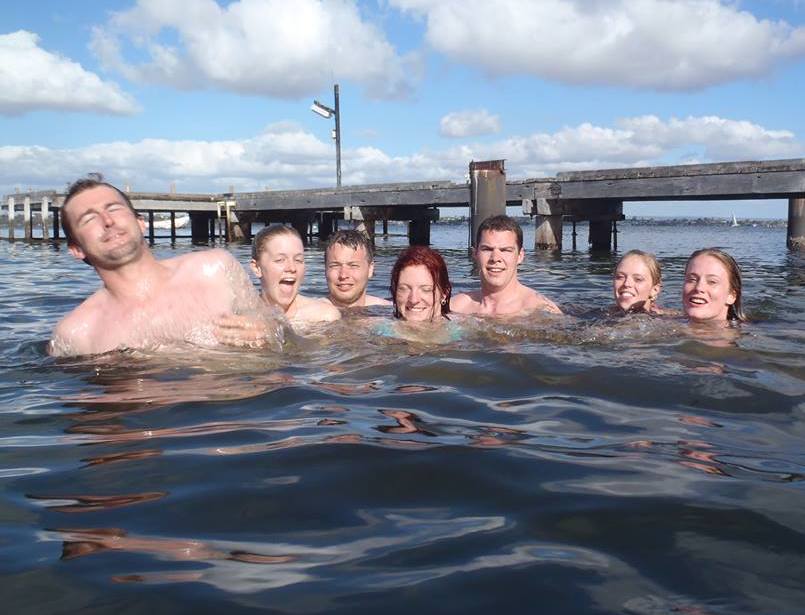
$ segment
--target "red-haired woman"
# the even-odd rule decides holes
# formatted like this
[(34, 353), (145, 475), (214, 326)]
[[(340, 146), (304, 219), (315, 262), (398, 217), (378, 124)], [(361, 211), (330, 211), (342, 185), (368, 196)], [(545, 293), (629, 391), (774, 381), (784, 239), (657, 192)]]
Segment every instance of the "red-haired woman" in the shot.
[(434, 322), (448, 317), (452, 286), (449, 280), (446, 264), (440, 253), (426, 246), (411, 246), (400, 254), (392, 269), (390, 291), (394, 304), (394, 317), (408, 321), (423, 321)]

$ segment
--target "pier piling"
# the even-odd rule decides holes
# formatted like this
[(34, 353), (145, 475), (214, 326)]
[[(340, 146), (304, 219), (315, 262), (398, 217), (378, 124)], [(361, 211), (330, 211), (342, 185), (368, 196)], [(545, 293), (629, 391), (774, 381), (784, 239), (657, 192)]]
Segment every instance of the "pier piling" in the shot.
[(475, 247), (475, 239), (478, 228), (483, 221), (492, 216), (506, 214), (506, 184), (504, 164), (504, 159), (480, 162), (471, 162), (469, 166), (470, 178), (470, 246)]
[(15, 216), (15, 201), (14, 197), (8, 197), (8, 240), (14, 240), (15, 236), (14, 230)]
[(533, 210), (536, 214), (535, 249), (556, 251), (562, 249), (562, 223), (563, 207), (559, 201), (553, 199), (537, 198)]
[(805, 197), (789, 198), (787, 233), (787, 245), (789, 249), (805, 250)]
[(42, 240), (49, 240), (49, 205), (50, 201), (48, 196), (43, 196), (42, 198), (40, 214), (41, 218), (42, 232)]
[(23, 227), (24, 237), (26, 241), (30, 241), (32, 238), (32, 227), (31, 204), (31, 200), (29, 196), (25, 196), (23, 203)]

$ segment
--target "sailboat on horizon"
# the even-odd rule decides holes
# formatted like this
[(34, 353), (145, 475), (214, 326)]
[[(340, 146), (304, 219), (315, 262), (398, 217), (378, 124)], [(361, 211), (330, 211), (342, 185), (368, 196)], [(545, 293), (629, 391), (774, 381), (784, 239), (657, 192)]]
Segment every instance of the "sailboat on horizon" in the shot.
[(732, 220), (731, 227), (738, 227), (739, 225), (736, 218), (735, 214), (733, 212), (732, 216)]

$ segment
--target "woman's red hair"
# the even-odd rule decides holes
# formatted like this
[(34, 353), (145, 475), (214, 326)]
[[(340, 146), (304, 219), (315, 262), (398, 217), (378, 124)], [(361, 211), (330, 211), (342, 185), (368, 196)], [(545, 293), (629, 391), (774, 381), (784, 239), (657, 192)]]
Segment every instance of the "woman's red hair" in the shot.
[(426, 246), (411, 246), (405, 250), (398, 256), (391, 273), (390, 291), (394, 306), (394, 315), (397, 319), (401, 317), (396, 301), (398, 283), (401, 272), (407, 267), (420, 265), (426, 267), (434, 282), (434, 302), (437, 287), (444, 298), (440, 306), (442, 316), (446, 317), (450, 310), (450, 301), (452, 289), (445, 261), (439, 252)]

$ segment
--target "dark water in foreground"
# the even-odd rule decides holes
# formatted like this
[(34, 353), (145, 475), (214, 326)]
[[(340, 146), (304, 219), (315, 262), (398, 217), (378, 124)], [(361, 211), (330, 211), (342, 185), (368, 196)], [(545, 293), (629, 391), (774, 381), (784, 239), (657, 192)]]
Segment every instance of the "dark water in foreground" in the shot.
[[(677, 308), (684, 258), (695, 248), (713, 244), (730, 249), (745, 269), (745, 304), (756, 319), (733, 343), (717, 344), (695, 337), (682, 322), (633, 319), (608, 324), (583, 312), (609, 303), (613, 257), (566, 251), (559, 257), (528, 254), (521, 276), (580, 317), (485, 325), (459, 342), (435, 346), (372, 338), (360, 321), (339, 322), (323, 339), (281, 353), (186, 351), (173, 356), (117, 355), (55, 362), (43, 353), (52, 324), (98, 285), (90, 269), (52, 246), (0, 242), (0, 491), (0, 593), (6, 613), (199, 611), (315, 613), (500, 612), (587, 613), (805, 613), (805, 260), (784, 250), (784, 228), (623, 225), (620, 247), (655, 250), (665, 270), (664, 305)], [(473, 286), (463, 226), (436, 226), (432, 240), (446, 254), (457, 291)], [(383, 295), (400, 237), (381, 243), (373, 291)], [(314, 246), (308, 262), (308, 292), (323, 292), (321, 255)], [(162, 257), (192, 248), (161, 243), (155, 249)], [(246, 264), (247, 248), (233, 249)]]

